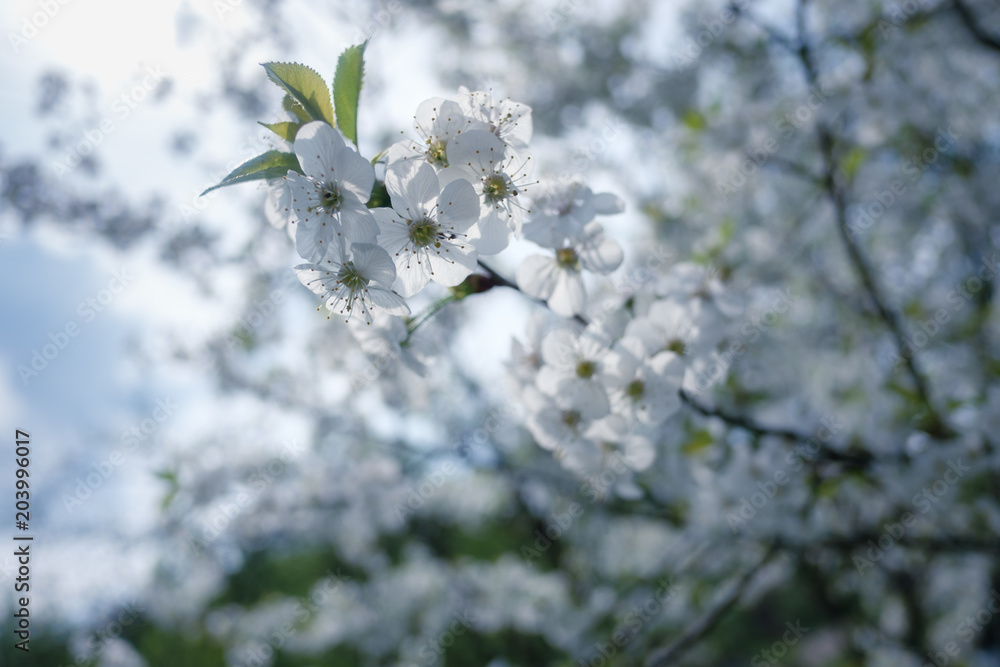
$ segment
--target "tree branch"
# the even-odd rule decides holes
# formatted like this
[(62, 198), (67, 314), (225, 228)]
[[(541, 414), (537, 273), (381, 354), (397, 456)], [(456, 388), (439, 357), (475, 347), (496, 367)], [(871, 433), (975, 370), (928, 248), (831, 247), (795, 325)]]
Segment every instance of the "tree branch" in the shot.
[(738, 580), (716, 605), (699, 618), (668, 646), (653, 652), (646, 661), (646, 667), (661, 667), (674, 664), (678, 657), (710, 633), (718, 623), (737, 603), (756, 575), (771, 559), (777, 551), (773, 544), (761, 560), (741, 575)]
[[(950, 437), (953, 433), (942, 416), (933, 405), (928, 385), (913, 355), (905, 355), (906, 343), (901, 318), (889, 305), (860, 246), (855, 243), (848, 230), (847, 211), (847, 196), (837, 176), (840, 171), (839, 162), (834, 152), (833, 136), (823, 119), (817, 119), (816, 127), (818, 141), (824, 165), (821, 183), (833, 205), (839, 235), (864, 289), (879, 315), (894, 337), (896, 346), (914, 383), (916, 392), (929, 418), (921, 427), (934, 437)], [(805, 0), (800, 0), (796, 8), (796, 37), (794, 41), (753, 18), (749, 12), (743, 11), (737, 12), (766, 31), (775, 42), (796, 56), (802, 66), (807, 84), (811, 87), (819, 85), (819, 76), (805, 31)]]
[(991, 49), (1000, 51), (1000, 39), (989, 33), (982, 27), (970, 8), (964, 0), (954, 0), (954, 8), (959, 17), (962, 22), (977, 41), (984, 46)]
[[(702, 415), (721, 419), (732, 426), (744, 429), (758, 436), (776, 436), (803, 443), (807, 443), (813, 437), (790, 429), (765, 426), (747, 417), (729, 413), (718, 407), (711, 408), (700, 403), (682, 388), (679, 393), (680, 397), (683, 402)], [(857, 468), (866, 468), (876, 460), (875, 456), (866, 450), (854, 453), (847, 453), (830, 448), (821, 442), (819, 454), (823, 460), (834, 462)]]

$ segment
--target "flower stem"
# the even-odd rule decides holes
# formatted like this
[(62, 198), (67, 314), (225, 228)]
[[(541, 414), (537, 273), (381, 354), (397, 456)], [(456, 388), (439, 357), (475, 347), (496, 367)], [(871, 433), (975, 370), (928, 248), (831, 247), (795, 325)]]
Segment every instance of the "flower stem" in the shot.
[(450, 294), (433, 303), (421, 313), (407, 323), (407, 335), (405, 339), (401, 344), (406, 345), (409, 341), (411, 336), (419, 327), (427, 321), (448, 304), (459, 299), (454, 294)]

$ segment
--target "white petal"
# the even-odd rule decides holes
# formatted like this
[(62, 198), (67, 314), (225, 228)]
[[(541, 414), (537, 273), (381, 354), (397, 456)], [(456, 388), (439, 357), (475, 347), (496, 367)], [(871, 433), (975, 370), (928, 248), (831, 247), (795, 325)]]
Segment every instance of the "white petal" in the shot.
[(503, 208), (494, 207), (489, 209), (469, 231), (469, 239), (481, 255), (490, 255), (499, 253), (509, 245), (512, 231), (508, 221), (508, 214)]
[(490, 132), (483, 130), (473, 130), (462, 134), (450, 140), (447, 146), (447, 155), (450, 166), (470, 166), (477, 175), (487, 175), (499, 169), (504, 159), (504, 147), (502, 142)]
[(617, 214), (623, 212), (625, 208), (625, 204), (623, 200), (617, 196), (611, 193), (594, 194), (590, 201), (590, 203), (596, 213), (606, 215)]
[(452, 165), (438, 172), (439, 182), (443, 188), (455, 181), (465, 181), (470, 183), (473, 187), (478, 197), (482, 184), (482, 179), (469, 165)]
[(395, 210), (403, 217), (410, 220), (418, 220), (431, 210), (441, 191), (436, 172), (428, 163), (420, 161), (408, 161), (394, 165), (387, 169), (385, 182)]
[(568, 371), (575, 371), (578, 355), (577, 335), (568, 328), (561, 328), (549, 332), (542, 341), (541, 351), (544, 362), (558, 369), (564, 369)]
[(565, 379), (561, 384), (556, 399), (558, 404), (563, 407), (576, 410), (584, 417), (594, 419), (607, 415), (610, 410), (610, 403), (604, 387), (598, 382), (592, 379), (585, 379), (577, 377)]
[(334, 181), (333, 170), (337, 154), (346, 148), (343, 137), (339, 132), (323, 121), (313, 121), (302, 126), (298, 131), (295, 138), (294, 149), (300, 165), (307, 176), (323, 182)]
[(554, 258), (537, 255), (533, 255), (525, 259), (518, 267), (516, 273), (516, 281), (519, 288), (528, 295), (543, 300), (548, 300), (556, 286), (557, 263)]
[(598, 237), (592, 239), (578, 250), (578, 254), (582, 267), (594, 273), (605, 274), (611, 273), (619, 267), (623, 260), (623, 252), (621, 246), (614, 240), (605, 238), (603, 234)]
[(383, 241), (387, 238), (394, 238), (401, 236), (408, 239), (408, 235), (406, 222), (393, 209), (384, 207), (369, 209), (369, 211), (379, 228), (378, 244), (387, 247)]
[(394, 315), (403, 316), (409, 315), (410, 310), (404, 298), (388, 290), (373, 286), (369, 286), (367, 294), (373, 304), (381, 309), (383, 313)]
[(356, 268), (360, 274), (369, 280), (377, 282), (387, 286), (392, 284), (396, 276), (396, 270), (393, 261), (384, 249), (376, 245), (364, 243), (358, 243), (351, 246), (352, 257)]
[(608, 387), (618, 387), (625, 386), (634, 378), (639, 361), (626, 351), (617, 347), (603, 355), (601, 359), (599, 374), (601, 382)]
[(327, 271), (323, 267), (315, 264), (301, 264), (294, 268), (295, 274), (301, 283), (315, 293), (321, 295), (325, 294), (328, 290), (323, 283), (325, 277), (332, 273)]
[(412, 296), (424, 288), (431, 278), (431, 268), (426, 259), (425, 253), (421, 252), (415, 253), (406, 251), (396, 258), (397, 278), (394, 285), (402, 296), (407, 297)]
[(354, 150), (346, 146), (335, 154), (332, 166), (336, 181), (342, 189), (352, 193), (363, 203), (369, 200), (375, 180), (374, 166)]
[(433, 135), (435, 124), (439, 116), (439, 112), (443, 105), (448, 100), (440, 97), (432, 97), (420, 103), (417, 109), (414, 117), (415, 121), (415, 127), (422, 136), (428, 137)]
[(345, 197), (338, 213), (344, 236), (352, 243), (375, 243), (379, 232), (379, 228), (369, 208), (349, 195)]
[(442, 249), (447, 251), (431, 257), (432, 278), (436, 283), (448, 287), (458, 285), (477, 269), (477, 253), (471, 245), (460, 246), (455, 244), (442, 242)]
[(579, 272), (564, 269), (556, 271), (556, 283), (551, 295), (546, 302), (554, 312), (564, 317), (571, 317), (582, 312), (586, 304), (586, 293), (582, 277)]
[(467, 180), (459, 179), (448, 183), (441, 192), (438, 202), (438, 220), (440, 224), (457, 233), (466, 233), (479, 218), (480, 210), (480, 200), (472, 185)]
[(284, 228), (294, 215), (291, 209), (292, 199), (290, 187), (285, 178), (275, 178), (267, 181), (267, 196), (265, 206), (265, 215), (271, 225), (279, 229)]

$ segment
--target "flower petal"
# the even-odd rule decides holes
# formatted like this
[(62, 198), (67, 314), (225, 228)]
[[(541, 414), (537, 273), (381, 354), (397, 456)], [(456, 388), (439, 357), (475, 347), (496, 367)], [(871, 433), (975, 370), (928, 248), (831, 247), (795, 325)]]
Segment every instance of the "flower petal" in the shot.
[(550, 308), (556, 313), (564, 317), (572, 317), (582, 312), (586, 304), (586, 293), (582, 277), (579, 272), (566, 269), (556, 270), (556, 280), (554, 288), (547, 302)]
[(440, 224), (448, 229), (457, 233), (466, 233), (479, 218), (480, 210), (480, 200), (472, 185), (467, 180), (459, 179), (448, 183), (441, 192), (438, 201), (438, 220)]
[(373, 286), (369, 286), (367, 294), (373, 304), (382, 309), (383, 312), (392, 315), (405, 316), (410, 314), (410, 310), (405, 300), (400, 296), (389, 290)]
[(556, 286), (557, 261), (553, 258), (533, 254), (520, 263), (516, 272), (516, 281), (518, 286), (523, 292), (532, 297), (544, 300), (548, 300)]
[(356, 268), (360, 274), (369, 280), (374, 281), (386, 286), (391, 285), (396, 276), (395, 265), (385, 249), (376, 245), (364, 243), (357, 243), (351, 245), (352, 258)]

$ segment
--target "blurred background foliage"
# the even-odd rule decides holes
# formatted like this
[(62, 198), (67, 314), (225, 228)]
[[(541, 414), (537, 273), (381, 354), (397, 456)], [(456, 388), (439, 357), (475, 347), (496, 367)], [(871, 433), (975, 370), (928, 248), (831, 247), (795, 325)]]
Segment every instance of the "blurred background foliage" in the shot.
[[(479, 2), (452, 0), (376, 3), (167, 2), (165, 33), (198, 64), (171, 69), (130, 117), (114, 116), (119, 131), (63, 176), (57, 166), (108, 112), (107, 83), (65, 65), (37, 67), (7, 126), (30, 122), (30, 137), (0, 140), (0, 216), (7, 281), (62, 288), (66, 279), (45, 246), (73, 247), (138, 268), (149, 279), (127, 311), (149, 319), (128, 329), (112, 359), (134, 377), (130, 415), (58, 423), (84, 432), (41, 483), (43, 612), (35, 620), (30, 663), (5, 640), (0, 665), (387, 665), (899, 665), (1000, 663), (1000, 624), (993, 613), (967, 641), (960, 624), (983, 609), (1000, 584), (998, 321), (993, 281), (969, 282), (1000, 245), (998, 188), (1000, 9), (988, 0), (837, 3), (825, 0), (724, 3), (574, 0)], [(297, 59), (330, 74), (341, 49), (371, 36), (361, 114), (361, 150), (369, 156), (398, 138), (420, 100), (459, 88), (492, 89), (532, 106), (539, 169), (550, 175), (576, 174), (628, 201), (628, 213), (606, 226), (628, 249), (624, 277), (643, 265), (653, 247), (710, 267), (747, 306), (728, 340), (747, 345), (715, 390), (687, 404), (661, 431), (655, 466), (599, 502), (591, 502), (576, 479), (530, 440), (502, 388), (510, 331), (522, 335), (528, 305), (500, 288), (443, 310), (426, 329), (440, 356), (423, 379), (396, 364), (375, 368), (339, 322), (325, 320), (289, 274), (295, 256), (286, 237), (268, 226), (253, 186), (195, 197), (261, 140), (253, 123), (278, 115), (279, 98), (256, 63)], [(148, 414), (158, 390), (173, 392), (183, 407), (128, 469), (129, 485), (97, 489), (87, 515), (67, 511), (63, 497), (126, 426)], [(725, 519), (789, 462), (788, 453), (820, 430), (824, 419), (840, 424), (831, 445), (737, 531)], [(973, 468), (878, 559), (869, 550), (956, 458)], [(609, 643), (630, 612), (649, 601), (665, 576), (680, 588), (619, 647)], [(893, 355), (944, 307), (950, 314), (907, 365)], [(776, 291), (794, 294), (794, 307), (772, 325), (740, 328), (772, 303)], [(154, 19), (81, 5), (61, 12), (98, 12), (126, 33)], [(461, 612), (477, 619), (448, 646), (432, 652)], [(583, 511), (556, 541), (539, 538), (575, 505)], [(21, 387), (15, 367), (29, 346), (8, 342), (10, 387)], [(130, 599), (142, 612), (117, 632), (114, 622)], [(801, 641), (781, 645), (789, 622), (810, 628)], [(432, 490), (414, 511), (399, 510), (427, 482)], [(40, 265), (61, 276), (53, 283), (23, 273)], [(260, 492), (250, 482), (270, 465), (271, 476)], [(958, 139), (942, 150), (934, 140), (950, 129)], [(87, 393), (84, 371), (63, 381)], [(278, 458), (294, 442), (292, 462)], [(904, 191), (885, 199), (897, 179)]]

